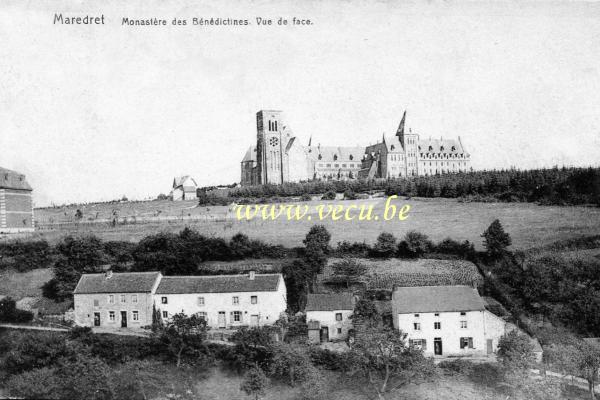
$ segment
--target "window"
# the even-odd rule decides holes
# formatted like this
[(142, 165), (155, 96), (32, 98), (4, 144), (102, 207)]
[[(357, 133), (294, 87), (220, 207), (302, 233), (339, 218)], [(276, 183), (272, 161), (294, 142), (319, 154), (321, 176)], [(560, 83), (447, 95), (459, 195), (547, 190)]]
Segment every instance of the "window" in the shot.
[(421, 330), (420, 323), (414, 323), (413, 326), (414, 326), (414, 330)]
[(126, 301), (126, 297), (123, 293), (123, 295), (120, 295), (120, 301), (121, 303), (125, 303)]
[(135, 321), (139, 321), (139, 312), (137, 311), (132, 311), (132, 320)]
[(197, 302), (198, 302), (198, 306), (204, 306), (205, 304), (205, 302), (204, 297), (198, 297)]
[(461, 312), (460, 314), (461, 316), (465, 316), (466, 314), (466, 312)]
[(439, 317), (440, 314), (439, 313), (435, 313), (434, 315), (435, 317)]
[(434, 322), (434, 329), (439, 329), (437, 330), (441, 329), (441, 322)]
[(418, 318), (420, 315), (421, 314), (416, 313), (418, 314), (414, 314), (414, 317)]
[(207, 321), (207, 313), (205, 312), (201, 312), (197, 313), (197, 314), (199, 318), (205, 320), (203, 321)]
[(239, 303), (239, 298), (238, 296), (234, 296), (233, 295), (232, 300), (233, 305), (238, 305)]
[(114, 322), (115, 320), (115, 312), (113, 311), (109, 311), (109, 320), (110, 322)]
[(99, 301), (98, 299), (94, 299), (93, 302), (94, 307), (99, 307)]
[(108, 302), (111, 304), (115, 303), (114, 302), (114, 295), (109, 295), (108, 298)]
[(426, 340), (424, 339), (410, 339), (409, 341), (409, 345), (418, 350), (426, 350)]
[(162, 317), (166, 319), (168, 318), (168, 313), (167, 311), (163, 311), (162, 313)]
[(241, 311), (234, 311), (233, 314), (233, 321), (236, 322), (241, 322), (241, 318), (242, 316)]
[(131, 299), (132, 303), (137, 303), (138, 301), (138, 299), (136, 294), (135, 294), (131, 296)]
[(338, 335), (342, 334), (342, 328), (337, 328), (337, 333)]
[(161, 297), (161, 303), (164, 304), (168, 304), (168, 302), (167, 297)]
[(342, 321), (342, 313), (336, 313), (335, 316), (336, 321)]
[(463, 349), (468, 347), (469, 348), (474, 348), (473, 345), (473, 338), (471, 337), (461, 337), (460, 340), (460, 348)]
[(462, 329), (466, 329), (467, 327), (467, 321), (460, 321), (460, 326)]
[(257, 304), (257, 296), (251, 296), (251, 304)]

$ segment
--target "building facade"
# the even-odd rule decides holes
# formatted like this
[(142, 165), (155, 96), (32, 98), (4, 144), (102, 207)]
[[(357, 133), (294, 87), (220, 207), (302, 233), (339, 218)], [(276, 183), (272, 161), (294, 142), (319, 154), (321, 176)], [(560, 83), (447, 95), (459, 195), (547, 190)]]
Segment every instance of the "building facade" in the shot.
[(187, 200), (193, 200), (197, 198), (197, 183), (192, 177), (188, 176), (183, 176), (179, 177), (175, 177), (173, 181), (173, 186), (171, 194), (174, 201)]
[(269, 325), (275, 323), (286, 309), (286, 287), (281, 274), (258, 274), (207, 276), (163, 276), (158, 272), (122, 273), (109, 272), (102, 274), (83, 274), (74, 291), (75, 321), (77, 325), (94, 327), (139, 329), (152, 324), (152, 314), (155, 307), (165, 323), (175, 314), (182, 313), (189, 315), (197, 314), (205, 318), (210, 328), (217, 329), (232, 329), (242, 326), (254, 326)]
[(34, 218), (32, 194), (32, 188), (27, 182), (24, 175), (17, 172), (6, 169), (0, 167), (0, 233), (8, 233), (31, 232), (34, 230)]
[(82, 326), (109, 328), (115, 329), (120, 328), (139, 329), (152, 324), (153, 294), (156, 290), (162, 276), (159, 272), (117, 273), (108, 272), (99, 274), (86, 274), (82, 275), (74, 291), (74, 301), (75, 323)]
[(308, 327), (309, 342), (316, 344), (323, 342), (341, 340), (345, 340), (348, 336), (349, 331), (353, 328), (351, 317), (354, 309), (355, 299), (351, 293), (315, 294), (310, 293), (307, 295), (306, 316)]
[(257, 113), (257, 143), (248, 149), (241, 163), (241, 185), (276, 184), (313, 180), (333, 180), (390, 178), (470, 171), (470, 156), (459, 137), (455, 139), (432, 139), (422, 140), (418, 134), (409, 129), (405, 132), (406, 112), (404, 114), (395, 135), (389, 138), (384, 135), (381, 141), (373, 145), (348, 147), (312, 145), (312, 139), (304, 146), (286, 123), (282, 110), (262, 110)]
[(394, 327), (406, 334), (406, 338), (410, 344), (423, 350), (426, 355), (439, 357), (458, 356), (482, 356), (491, 355), (496, 352), (500, 337), (506, 333), (507, 323), (502, 319), (486, 310), (484, 302), (475, 289), (465, 286), (428, 286), (424, 287), (400, 287), (395, 289), (392, 296), (392, 307)]
[(163, 277), (154, 295), (154, 301), (162, 316), (165, 321), (178, 313), (184, 313), (188, 315), (197, 314), (205, 318), (209, 327), (216, 329), (234, 329), (241, 326), (258, 326), (274, 324), (286, 310), (287, 306), (286, 300), (287, 296), (286, 287), (281, 274), (257, 274), (251, 272), (245, 275), (193, 276), (187, 277), (177, 276)]

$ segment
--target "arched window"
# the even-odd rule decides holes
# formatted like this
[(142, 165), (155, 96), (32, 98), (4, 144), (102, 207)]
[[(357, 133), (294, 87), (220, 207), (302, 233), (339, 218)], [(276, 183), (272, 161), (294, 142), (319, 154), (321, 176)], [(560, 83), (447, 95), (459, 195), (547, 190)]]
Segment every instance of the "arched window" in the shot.
[(349, 158), (351, 160), (353, 160), (353, 155), (350, 155)]
[(333, 159), (335, 162), (338, 158), (337, 155), (334, 155)]

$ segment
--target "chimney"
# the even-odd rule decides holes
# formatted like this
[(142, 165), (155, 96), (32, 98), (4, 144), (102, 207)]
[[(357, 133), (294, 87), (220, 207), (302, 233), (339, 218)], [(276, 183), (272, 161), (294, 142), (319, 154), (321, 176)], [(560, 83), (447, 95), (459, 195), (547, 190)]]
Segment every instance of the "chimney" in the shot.
[(111, 271), (110, 269), (105, 272), (105, 277), (106, 279), (110, 279), (112, 276), (113, 275), (112, 270)]
[(249, 276), (248, 274), (249, 280), (254, 280), (255, 278), (255, 271), (251, 270), (253, 271), (249, 271)]

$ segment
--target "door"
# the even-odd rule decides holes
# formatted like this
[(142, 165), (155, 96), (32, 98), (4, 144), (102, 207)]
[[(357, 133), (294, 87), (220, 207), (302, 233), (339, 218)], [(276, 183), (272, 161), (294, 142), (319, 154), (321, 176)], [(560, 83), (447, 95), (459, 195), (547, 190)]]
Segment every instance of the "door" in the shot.
[(127, 327), (127, 312), (125, 311), (121, 311), (121, 327)]
[(328, 327), (322, 327), (320, 333), (320, 341), (323, 342), (328, 342), (329, 340), (329, 338)]
[(437, 355), (441, 355), (443, 354), (442, 349), (442, 342), (441, 338), (435, 338), (434, 341), (434, 354)]
[(487, 339), (487, 354), (492, 354), (493, 352), (493, 340), (491, 339)]
[(94, 315), (94, 326), (100, 326), (100, 314), (99, 312), (95, 312)]
[(259, 320), (259, 316), (257, 315), (251, 315), (250, 320), (251, 327), (252, 326), (258, 326)]
[(218, 314), (218, 328), (226, 328), (226, 314), (224, 311), (220, 311)]

